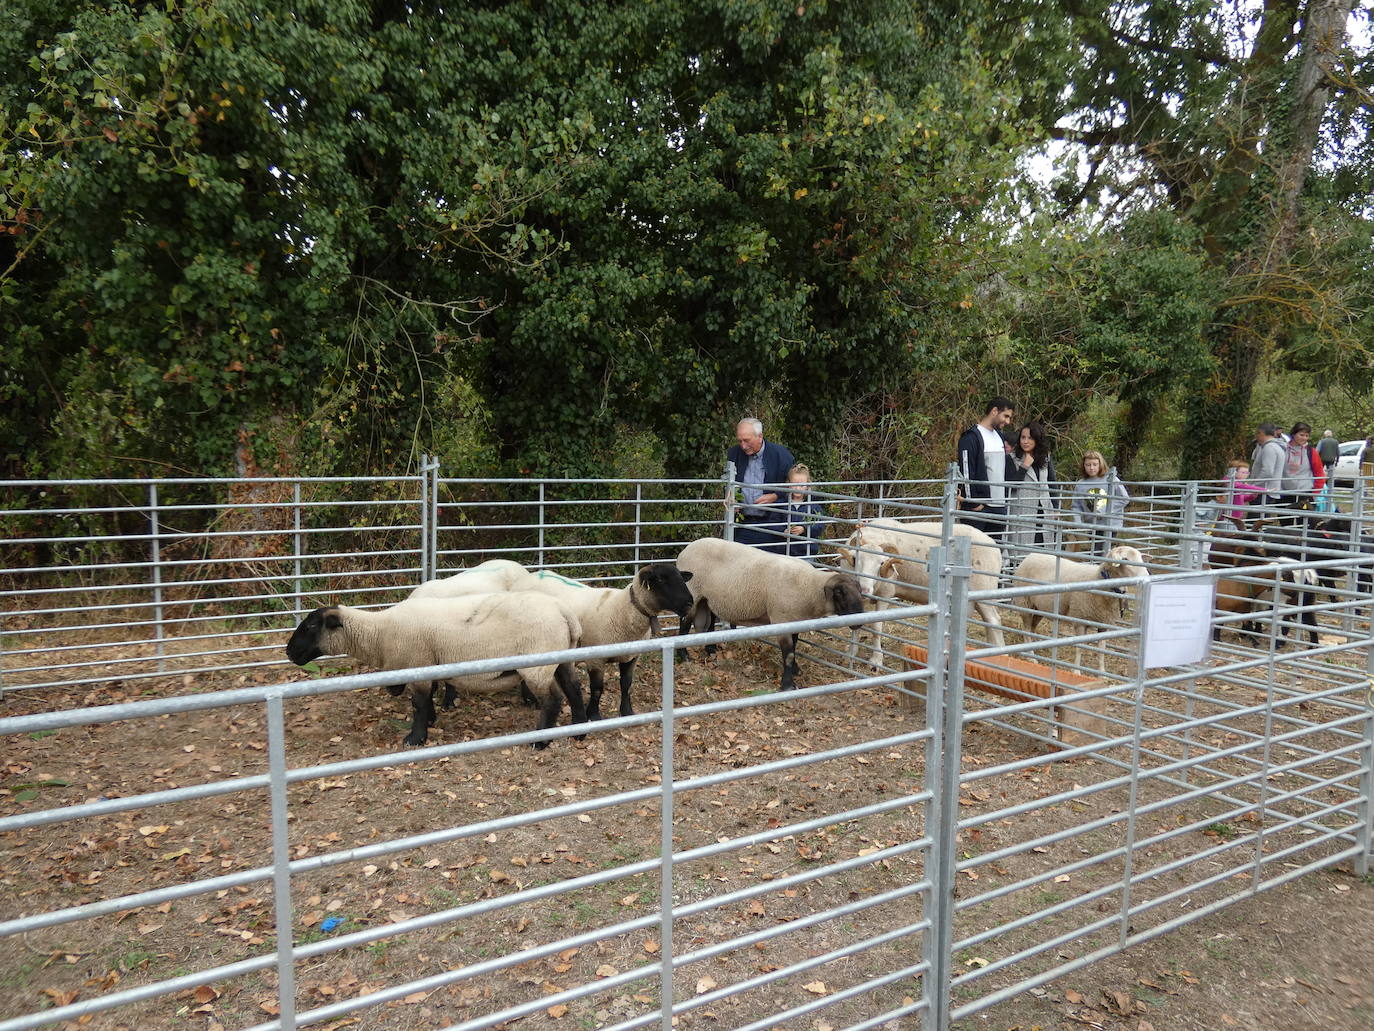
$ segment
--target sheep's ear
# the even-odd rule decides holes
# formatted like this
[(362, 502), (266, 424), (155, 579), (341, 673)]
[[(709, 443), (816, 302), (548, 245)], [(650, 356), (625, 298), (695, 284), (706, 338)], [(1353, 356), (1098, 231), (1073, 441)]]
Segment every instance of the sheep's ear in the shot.
[(898, 561), (897, 556), (886, 560), (880, 565), (877, 571), (877, 575), (882, 578), (889, 579), (894, 577)]
[(341, 628), (343, 624), (342, 618), (337, 611), (328, 611), (324, 617), (324, 625), (326, 629), (332, 630)]
[(690, 581), (693, 577), (694, 574), (690, 571), (680, 571), (681, 578), (685, 582)]
[(889, 542), (881, 544), (881, 549), (891, 555), (900, 557), (900, 552), (896, 545)]

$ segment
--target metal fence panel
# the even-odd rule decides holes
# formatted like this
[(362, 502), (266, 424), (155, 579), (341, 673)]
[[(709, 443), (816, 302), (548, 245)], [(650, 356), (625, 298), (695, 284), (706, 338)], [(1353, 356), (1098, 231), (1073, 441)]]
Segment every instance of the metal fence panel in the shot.
[[(429, 1010), (428, 1022), (475, 1029), (540, 1014), (600, 1027), (772, 1027), (803, 1018), (859, 1029), (898, 1019), (932, 1030), (1306, 872), (1346, 861), (1369, 871), (1374, 747), (1369, 612), (1374, 556), (1363, 552), (1362, 486), (1346, 498), (1344, 536), (1275, 546), (1244, 564), (1202, 570), (1232, 547), (1211, 484), (1129, 484), (1133, 500), (1113, 541), (1140, 549), (1143, 565), (1123, 577), (1058, 584), (1071, 563), (1086, 563), (1081, 524), (1063, 512), (981, 582), (966, 538), (953, 536), (955, 483), (818, 485), (831, 520), (825, 563), (857, 558), (840, 546), (857, 525), (885, 517), (933, 524), (923, 589), (879, 569), (868, 584), (899, 589), (880, 614), (702, 636), (733, 648), (803, 630), (808, 686), (795, 692), (729, 693), (719, 667), (679, 661), (667, 639), (592, 651), (651, 656), (661, 700), (631, 717), (544, 731), (483, 731), (482, 704), (464, 711), (472, 738), (398, 752), (352, 722), (362, 691), (450, 670), (285, 680), (279, 668), (282, 637), (315, 603), (389, 604), (417, 582), (500, 554), (614, 584), (697, 536), (729, 532), (721, 481), (455, 481), (427, 461), (420, 476), (396, 480), (14, 484), (3, 576), (5, 691), (28, 714), (0, 718), (10, 768), (0, 796), (0, 840), (5, 870), (0, 955), (14, 987), (0, 1003), (0, 1031), (92, 1017), (133, 1025), (195, 1014), (262, 1031)], [(1221, 618), (1210, 657), (1190, 667), (1140, 668), (1141, 612), (1071, 619), (1085, 597), (1128, 603), (1141, 584), (1198, 575), (1255, 589), (1254, 628)], [(137, 750), (142, 781), (114, 780), (100, 760), (111, 749)], [(1050, 584), (1016, 575), (1019, 559), (1033, 552), (1057, 558)], [(1042, 598), (1058, 599), (1035, 633), (1021, 619)], [(1306, 569), (1324, 580), (1292, 590), (1281, 577)], [(1001, 645), (978, 603), (1001, 613)], [(875, 639), (862, 653), (851, 628)]]

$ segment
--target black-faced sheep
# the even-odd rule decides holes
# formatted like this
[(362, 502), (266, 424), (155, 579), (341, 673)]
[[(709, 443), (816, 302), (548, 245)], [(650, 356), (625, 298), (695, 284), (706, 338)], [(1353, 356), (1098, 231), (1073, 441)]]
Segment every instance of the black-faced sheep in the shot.
[[(928, 600), (930, 549), (942, 543), (943, 524), (936, 522), (907, 522), (891, 519), (879, 519), (863, 523), (855, 529), (841, 550), (842, 560), (868, 589), (878, 604), (896, 598), (915, 604), (925, 604)], [(952, 528), (953, 535), (969, 538), (973, 572), (969, 587), (973, 591), (996, 590), (1002, 561), (1001, 552), (994, 540), (982, 530), (957, 522)], [(974, 605), (987, 625), (991, 642), (998, 647), (1005, 643), (998, 606), (981, 600)], [(875, 669), (884, 669), (883, 643), (884, 622), (871, 624), (874, 641), (870, 662)], [(855, 627), (851, 641), (850, 658), (856, 657), (860, 628)]]
[[(694, 599), (690, 622), (684, 619), (678, 633), (708, 631), (718, 617), (739, 627), (814, 619), (834, 615), (850, 615), (862, 612), (864, 600), (858, 580), (850, 574), (814, 567), (802, 559), (771, 553), (739, 543), (704, 537), (687, 545), (676, 561), (679, 569), (693, 577), (688, 585)], [(797, 633), (778, 637), (782, 661), (780, 689), (789, 690), (795, 686)]]
[[(303, 620), (287, 643), (286, 654), (292, 662), (301, 666), (323, 655), (347, 654), (380, 671), (394, 670), (578, 648), (582, 630), (576, 618), (553, 599), (532, 593), (471, 595), (457, 598), (408, 600), (386, 610), (372, 611), (339, 606), (316, 609)], [(554, 665), (524, 667), (458, 678), (458, 685), (477, 693), (513, 690), (523, 683), (539, 700), (541, 708), (538, 730), (554, 726), (566, 696), (575, 723), (587, 720), (582, 697), (571, 662)], [(414, 746), (426, 743), (428, 727), (435, 722), (432, 683), (412, 683), (413, 726), (404, 743)]]
[[(1022, 560), (1014, 574), (1019, 587), (1035, 583), (1085, 585), (1079, 590), (1021, 597), (1023, 626), (1033, 634), (1042, 618), (1056, 614), (1073, 621), (1088, 624), (1086, 632), (1101, 625), (1116, 623), (1123, 618), (1128, 598), (1124, 587), (1109, 589), (1087, 589), (1100, 581), (1137, 576), (1145, 568), (1141, 551), (1131, 546), (1118, 544), (1109, 550), (1103, 561), (1094, 563), (1076, 561), (1045, 553), (1032, 553)], [(1098, 670), (1105, 673), (1105, 653), (1098, 649)]]
[[(685, 621), (689, 616), (693, 599), (686, 582), (692, 575), (681, 573), (673, 563), (654, 563), (640, 568), (625, 588), (596, 588), (557, 574), (536, 572), (527, 587), (555, 598), (577, 617), (582, 627), (582, 646), (587, 647), (642, 640), (657, 633), (659, 612), (672, 612)], [(587, 712), (590, 719), (601, 719), (600, 702), (604, 690), (605, 670), (610, 659), (587, 660), (589, 683)], [(619, 716), (634, 715), (630, 694), (638, 655), (614, 659), (618, 664), (620, 689)]]

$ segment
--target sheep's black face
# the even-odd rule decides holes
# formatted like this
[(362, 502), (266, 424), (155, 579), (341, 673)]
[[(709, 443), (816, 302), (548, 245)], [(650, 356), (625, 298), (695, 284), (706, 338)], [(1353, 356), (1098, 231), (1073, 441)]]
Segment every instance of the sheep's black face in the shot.
[(297, 628), (287, 643), (286, 652), (288, 659), (301, 667), (328, 652), (321, 645), (321, 637), (328, 630), (336, 629), (343, 624), (336, 610), (321, 607), (308, 615)]
[(639, 574), (639, 586), (650, 595), (652, 608), (656, 611), (670, 611), (684, 619), (693, 605), (693, 597), (685, 582), (692, 578), (693, 573), (680, 571), (673, 563), (656, 563), (641, 570)]
[(864, 597), (858, 580), (853, 575), (836, 573), (827, 583), (826, 591), (836, 615), (848, 615), (864, 612)]

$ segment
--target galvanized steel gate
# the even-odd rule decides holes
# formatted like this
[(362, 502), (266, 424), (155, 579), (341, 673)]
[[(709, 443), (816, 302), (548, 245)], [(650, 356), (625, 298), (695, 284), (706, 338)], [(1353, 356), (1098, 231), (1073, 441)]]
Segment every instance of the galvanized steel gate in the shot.
[[(24, 966), (24, 953), (60, 955), (83, 927), (271, 885), (271, 926), (227, 962), (127, 970), (124, 983), (44, 997), (31, 976), (0, 1005), (0, 1031), (42, 1026), (101, 1012), (111, 1020), (164, 1021), (192, 1009), (196, 987), (261, 985), (276, 1001), (235, 1026), (336, 1026), (349, 1018), (387, 1022), (407, 999), (458, 1000), (460, 1019), (436, 1007), (438, 1026), (485, 1028), (531, 1016), (552, 1026), (774, 1028), (813, 1015), (847, 1028), (879, 1027), (894, 1019), (933, 1029), (1305, 872), (1348, 860), (1367, 874), (1370, 851), (1374, 710), (1369, 701), (1370, 651), (1356, 591), (1323, 603), (1334, 632), (1320, 647), (1280, 653), (1276, 631), (1286, 610), (1275, 604), (1266, 648), (1224, 648), (1199, 667), (1151, 673), (1127, 664), (1073, 704), (1095, 700), (1103, 723), (1088, 743), (1052, 752), (1055, 700), (998, 701), (978, 691), (978, 664), (999, 655), (1033, 652), (1064, 667), (1073, 641), (1129, 654), (1139, 625), (995, 647), (962, 614), (970, 597), (966, 554), (932, 555), (933, 603), (886, 610), (888, 625), (933, 656), (925, 667), (861, 672), (853, 668), (843, 630), (873, 617), (839, 617), (793, 628), (829, 631), (811, 648), (812, 680), (824, 683), (781, 697), (773, 693), (675, 704), (682, 667), (668, 641), (643, 642), (662, 667), (662, 709), (588, 728), (561, 727), (543, 761), (572, 761), (574, 730), (587, 729), (626, 769), (607, 773), (603, 792), (457, 820), (432, 790), (418, 827), (397, 818), (384, 837), (318, 848), (303, 835), (312, 796), (366, 775), (440, 779), (457, 764), (518, 762), (538, 734), (509, 735), (366, 757), (292, 765), (292, 707), (321, 696), (397, 681), (393, 673), (280, 683), (0, 718), (0, 735), (76, 734), (77, 729), (169, 719), (169, 748), (185, 747), (170, 733), (178, 714), (221, 710), (230, 725), (256, 711), (265, 731), (261, 761), (192, 783), (77, 800), (40, 784), (25, 798), (14, 777), (0, 818), (0, 845), (19, 858), (50, 832), (80, 824), (94, 840), (118, 823), (255, 799), (266, 817), (260, 863), (209, 875), (180, 857), (175, 882), (142, 891), (115, 866), (83, 860), (88, 880), (103, 869), (114, 891), (76, 882), (72, 903), (31, 911), (11, 874), (0, 925), (7, 964)], [(96, 689), (112, 665), (132, 682), (154, 682), (165, 672), (255, 671), (310, 594), (301, 483), (290, 522), (251, 532), (297, 542), (291, 552), (253, 556), (266, 587), (221, 604), (214, 630), (186, 607), (191, 653), (167, 649), (168, 596), (189, 607), (181, 580), (170, 586), (153, 521), (145, 621), (155, 628), (137, 661), (123, 655), (128, 642), (109, 644), (110, 661), (8, 665), (5, 686), (23, 698), (30, 686)], [(539, 833), (556, 834), (561, 820), (606, 820), (606, 854), (584, 858), (568, 876), (455, 890), (472, 855), (461, 850)], [(321, 884), (451, 854), (459, 876), (407, 912), (355, 919), (328, 935), (302, 913)], [(387, 598), (387, 576), (399, 586), (463, 563), (473, 548), (440, 549), (445, 534), (479, 533), (490, 523), (443, 524), (434, 468), (419, 480), (418, 520), (384, 521), (388, 533), (416, 533), (415, 548), (374, 549), (362, 597)], [(692, 534), (690, 518), (666, 527), (644, 518), (645, 505), (688, 503), (673, 495), (633, 503), (633, 540), (610, 543), (597, 558), (575, 553), (541, 483), (537, 519), (506, 521), (538, 534), (530, 543), (549, 564), (603, 565), (609, 571), (669, 553)], [(434, 970), (324, 996), (297, 982), (331, 958), (408, 937), (434, 943)], [(1196, 496), (1185, 490), (1150, 510), (1132, 531), (1171, 539), (1181, 555), (1207, 543), (1189, 516)], [(693, 838), (713, 795), (762, 784), (780, 803)], [(513, 974), (576, 950), (611, 957), (579, 968), (587, 955), (566, 960), (576, 981), (509, 999), (481, 992), (521, 985)], [(938, 514), (909, 484), (880, 497), (833, 491), (851, 505), (889, 513)], [(597, 912), (618, 918), (566, 929), (561, 915), (626, 883), (643, 899)], [(792, 754), (786, 746), (788, 720), (836, 718), (833, 746)], [(750, 720), (762, 720), (768, 752), (703, 759)], [(524, 933), (497, 951), (495, 940), (457, 941), (467, 926), (486, 934), (519, 912), (546, 933)], [(979, 735), (1012, 733), (1035, 753), (1014, 761), (986, 762)], [(872, 798), (853, 800), (827, 782), (824, 770), (875, 771)], [(29, 620), (78, 607), (41, 602), (52, 593), (28, 587), (5, 591), (10, 603), (33, 597)], [(718, 485), (695, 485), (701, 528), (720, 527)], [(924, 714), (874, 706), (890, 691), (924, 696)], [(232, 661), (209, 650), (252, 623), (247, 650)], [(346, 574), (357, 553), (311, 548), (337, 565), (319, 577)], [(986, 595), (1011, 608), (1032, 589), (1012, 586)], [(7, 627), (6, 646), (38, 637), (33, 626)], [(766, 879), (741, 879), (734, 872), (776, 863)], [(760, 636), (750, 629), (714, 634), (722, 644)], [(112, 598), (125, 588), (83, 584)]]

